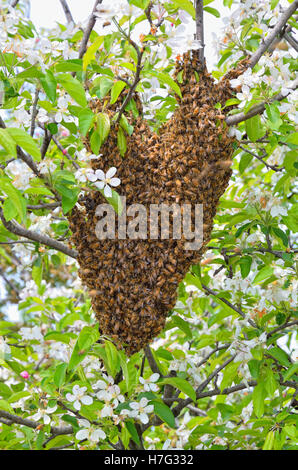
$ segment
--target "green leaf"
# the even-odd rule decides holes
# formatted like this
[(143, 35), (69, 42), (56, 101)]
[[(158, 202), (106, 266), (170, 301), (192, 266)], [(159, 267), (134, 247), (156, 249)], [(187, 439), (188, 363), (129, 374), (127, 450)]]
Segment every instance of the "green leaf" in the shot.
[(54, 375), (54, 379), (53, 379), (56, 386), (59, 388), (62, 386), (65, 381), (66, 372), (67, 368), (67, 364), (66, 363), (62, 363), (57, 366)]
[(7, 151), (9, 155), (13, 156), (15, 159), (17, 156), (16, 143), (15, 141), (10, 135), (7, 129), (4, 129), (0, 128), (0, 143), (3, 148)]
[[(26, 201), (23, 197), (20, 191), (14, 187), (9, 178), (4, 177), (0, 177), (0, 185), (1, 191), (7, 195), (10, 200), (14, 205), (16, 210), (22, 221), (26, 220)], [(7, 214), (7, 204), (5, 208)], [(11, 216), (11, 211), (10, 214)]]
[(50, 440), (47, 444), (45, 448), (47, 450), (57, 447), (66, 446), (66, 445), (71, 443), (71, 439), (72, 438), (60, 435), (59, 435)]
[(12, 414), (14, 414), (14, 410), (13, 409), (10, 405), (6, 400), (1, 399), (0, 402), (0, 410), (2, 410), (8, 412)]
[(276, 346), (273, 347), (267, 350), (267, 354), (268, 354), (277, 360), (281, 364), (286, 367), (288, 367), (291, 365), (288, 358), (287, 354), (280, 348)]
[(266, 279), (268, 279), (274, 272), (274, 268), (271, 266), (264, 266), (257, 274), (254, 279), (252, 283), (252, 284), (256, 284), (260, 283)]
[(195, 14), (195, 9), (192, 2), (189, 0), (172, 0), (172, 4), (173, 3), (175, 7), (179, 7), (179, 8), (184, 10), (191, 15), (194, 20), (195, 20), (196, 12)]
[(81, 331), (78, 337), (78, 344), (80, 349), (83, 350), (89, 350), (92, 345), (93, 344), (98, 340), (100, 336), (98, 330), (95, 328), (91, 326), (85, 326)]
[(68, 365), (68, 369), (69, 371), (76, 368), (80, 363), (85, 358), (88, 353), (88, 350), (82, 350), (79, 348), (78, 341), (77, 341), (72, 352), (72, 354)]
[(110, 342), (106, 340), (105, 344), (105, 348), (107, 360), (107, 364), (109, 369), (112, 376), (115, 376), (118, 371), (119, 371), (120, 367), (120, 359), (119, 354), (116, 347)]
[(149, 74), (154, 76), (159, 80), (160, 84), (167, 84), (178, 96), (182, 98), (182, 95), (180, 89), (178, 85), (168, 74), (160, 72), (151, 71)]
[(40, 255), (35, 261), (33, 264), (32, 271), (32, 278), (38, 287), (40, 287), (42, 279), (42, 277), (43, 267), (42, 262)]
[(134, 442), (139, 446), (141, 445), (140, 440), (135, 426), (133, 422), (131, 421), (126, 421), (125, 425)]
[(284, 375), (284, 379), (285, 381), (290, 379), (293, 375), (298, 373), (298, 362), (296, 362), (290, 367)]
[(239, 261), (241, 272), (242, 277), (243, 279), (246, 278), (250, 271), (252, 263), (252, 257), (247, 255), (247, 256), (242, 257)]
[(91, 43), (91, 45), (86, 51), (83, 58), (83, 70), (85, 71), (90, 63), (95, 57), (95, 55), (98, 50), (102, 44), (104, 39), (104, 37), (103, 36), (99, 36), (99, 38), (98, 36), (92, 45)]
[(272, 230), (278, 238), (280, 238), (285, 246), (286, 248), (288, 245), (288, 238), (284, 231), (276, 227), (272, 227)]
[(96, 129), (94, 129), (90, 139), (90, 145), (93, 153), (97, 155), (98, 155), (101, 144), (100, 138), (99, 134)]
[(172, 315), (171, 318), (171, 319), (176, 326), (181, 330), (190, 338), (192, 338), (192, 332), (189, 323), (182, 319), (180, 316), (176, 315)]
[(262, 125), (260, 116), (258, 115), (257, 115), (245, 121), (245, 126), (246, 132), (249, 138), (252, 142), (257, 142), (255, 141), (259, 139), (265, 135), (265, 132)]
[(175, 419), (173, 413), (169, 407), (163, 403), (162, 403), (158, 401), (154, 401), (150, 402), (154, 405), (154, 410), (155, 414), (172, 428), (176, 428)]
[(117, 143), (119, 151), (121, 156), (124, 157), (126, 152), (127, 148), (126, 138), (124, 133), (121, 127), (119, 127), (117, 135)]
[(121, 81), (117, 81), (112, 87), (111, 92), (111, 97), (110, 104), (114, 104), (117, 100), (120, 94), (125, 87), (126, 86), (125, 82)]
[(40, 150), (35, 141), (32, 137), (23, 130), (18, 128), (7, 128), (7, 130), (9, 134), (16, 143), (18, 145), (27, 152), (38, 161), (42, 160), (41, 159), (41, 155)]
[(92, 112), (90, 108), (86, 108), (82, 110), (81, 110), (78, 116), (79, 122), (79, 129), (84, 137), (86, 135), (90, 128), (95, 118), (95, 116), (93, 112)]
[(54, 102), (56, 99), (57, 82), (54, 75), (51, 70), (47, 70), (45, 74), (40, 80), (42, 86), (46, 94), (50, 100), (50, 101)]
[(266, 396), (266, 392), (263, 381), (262, 383), (261, 381), (254, 389), (252, 394), (253, 400), (253, 408), (255, 413), (258, 418), (262, 417), (264, 413), (264, 403)]
[(273, 448), (274, 442), (274, 438), (275, 436), (274, 431), (269, 431), (266, 437), (262, 450), (272, 450)]
[(230, 363), (224, 370), (223, 375), (222, 382), (221, 380), (220, 388), (221, 392), (226, 388), (231, 385), (238, 373), (239, 363)]
[(130, 125), (127, 119), (123, 113), (120, 118), (120, 124), (123, 129), (124, 130), (128, 133), (127, 134), (131, 136), (133, 132), (134, 128), (132, 125)]
[(94, 83), (95, 88), (99, 82), (99, 90), (96, 91), (96, 95), (97, 95), (99, 99), (103, 99), (105, 97), (112, 87), (114, 83), (110, 78), (106, 77), (100, 77), (100, 79), (99, 81), (95, 80)]
[(178, 389), (190, 398), (195, 402), (196, 400), (196, 393), (194, 389), (190, 384), (190, 383), (183, 379), (178, 377), (172, 377), (174, 378), (169, 378), (163, 379), (162, 383), (172, 385), (172, 386), (177, 388)]
[(214, 8), (210, 7), (204, 7), (204, 11), (208, 12), (209, 13), (218, 18), (220, 18), (220, 14), (218, 10)]
[(110, 131), (110, 121), (109, 116), (105, 113), (99, 113), (97, 116), (97, 130), (100, 140), (100, 146), (102, 145), (108, 136)]
[(83, 86), (74, 76), (73, 78), (71, 74), (61, 74), (57, 75), (57, 77), (58, 82), (80, 106), (85, 107), (83, 108), (87, 107), (87, 101), (85, 91)]
[(55, 71), (58, 72), (81, 72), (82, 70), (82, 60), (80, 59), (70, 59), (57, 63), (55, 66)]
[(269, 105), (266, 104), (265, 106), (268, 119), (268, 124), (271, 129), (277, 131), (283, 123), (283, 122), (280, 116), (280, 111), (277, 103), (273, 103)]

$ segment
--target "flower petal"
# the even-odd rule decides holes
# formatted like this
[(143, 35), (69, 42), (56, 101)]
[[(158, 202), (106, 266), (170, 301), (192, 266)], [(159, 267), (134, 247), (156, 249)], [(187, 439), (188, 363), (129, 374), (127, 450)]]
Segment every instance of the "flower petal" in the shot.
[(112, 190), (109, 185), (106, 185), (104, 189), (104, 195), (108, 198), (112, 197)]
[(122, 181), (118, 178), (113, 178), (111, 179), (109, 184), (114, 187), (119, 186), (121, 182)]
[(111, 167), (107, 172), (106, 175), (106, 179), (109, 179), (113, 177), (116, 173), (117, 169), (115, 167)]

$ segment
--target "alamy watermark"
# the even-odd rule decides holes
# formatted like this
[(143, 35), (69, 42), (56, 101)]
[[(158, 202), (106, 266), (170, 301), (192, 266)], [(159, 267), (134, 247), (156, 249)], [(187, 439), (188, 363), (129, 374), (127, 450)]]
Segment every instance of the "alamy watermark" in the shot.
[(116, 225), (116, 213), (110, 204), (101, 204), (97, 206), (95, 214), (99, 219), (96, 224), (95, 231), (97, 238), (101, 240), (110, 239), (118, 239), (145, 240), (149, 238), (151, 240), (164, 240), (168, 239), (185, 240), (184, 250), (199, 250), (203, 242), (203, 204), (197, 204), (193, 205), (185, 203), (180, 205), (176, 203), (170, 204), (150, 204), (149, 207), (137, 203), (127, 206), (125, 197), (121, 197), (121, 210), (118, 211), (117, 226)]

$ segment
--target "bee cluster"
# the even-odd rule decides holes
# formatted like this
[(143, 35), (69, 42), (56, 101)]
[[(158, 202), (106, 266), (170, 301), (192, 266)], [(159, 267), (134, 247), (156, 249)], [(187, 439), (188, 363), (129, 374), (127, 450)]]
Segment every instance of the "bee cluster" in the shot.
[[(98, 205), (106, 202), (100, 191), (89, 191), (78, 201), (84, 210), (74, 207), (69, 218), (73, 234), (71, 240), (78, 250), (79, 274), (83, 282), (88, 288), (101, 333), (108, 336), (120, 347), (124, 347), (128, 355), (136, 352), (149, 343), (163, 328), (169, 312), (175, 305), (178, 286), (191, 266), (199, 262), (209, 240), (218, 203), (228, 184), (231, 174), (230, 166), (234, 139), (230, 137), (224, 121), (225, 115), (215, 105), (220, 102), (222, 106), (234, 95), (228, 80), (243, 73), (246, 64), (242, 62), (237, 69), (216, 84), (206, 68), (201, 66), (196, 51), (188, 51), (176, 65), (175, 77), (179, 75), (182, 98), (178, 98), (179, 105), (171, 118), (160, 130), (158, 134), (152, 132), (142, 116), (142, 105), (136, 93), (134, 98), (139, 114), (138, 118), (128, 113), (128, 120), (134, 127), (133, 135), (127, 137), (127, 150), (124, 158), (120, 155), (117, 145), (118, 124), (113, 124), (107, 139), (101, 148), (102, 156), (92, 162), (92, 168), (106, 171), (112, 166), (117, 167), (117, 175), (122, 181), (117, 190), (119, 194), (126, 197), (126, 204), (143, 204), (149, 212), (150, 204), (203, 204), (203, 221), (204, 235), (202, 247), (198, 250), (185, 250), (185, 238), (174, 239), (171, 231), (169, 239), (151, 239), (149, 231), (146, 240), (118, 239), (116, 231), (115, 239), (98, 240), (95, 230), (98, 219), (95, 212)], [(110, 105), (99, 100), (89, 103), (93, 112), (106, 112), (112, 119), (125, 98), (125, 89), (117, 103)], [(90, 143), (86, 138), (85, 147), (90, 151)]]

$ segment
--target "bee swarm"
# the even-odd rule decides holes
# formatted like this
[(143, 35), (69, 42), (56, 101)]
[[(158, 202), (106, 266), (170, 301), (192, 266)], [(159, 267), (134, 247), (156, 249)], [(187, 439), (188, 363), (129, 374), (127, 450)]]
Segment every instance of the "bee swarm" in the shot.
[[(204, 241), (200, 250), (188, 251), (184, 249), (185, 239), (151, 239), (141, 240), (126, 239), (122, 240), (114, 239), (98, 240), (95, 233), (95, 227), (98, 221), (95, 212), (97, 205), (107, 202), (99, 191), (91, 191), (78, 201), (86, 210), (80, 211), (76, 206), (69, 216), (72, 240), (78, 251), (79, 274), (83, 282), (88, 288), (101, 333), (107, 335), (120, 347), (124, 347), (128, 355), (136, 352), (145, 346), (163, 329), (168, 313), (175, 306), (178, 286), (191, 266), (199, 262), (209, 240), (218, 203), (228, 184), (231, 174), (230, 169), (234, 138), (229, 137), (222, 112), (214, 107), (219, 102), (222, 106), (234, 95), (228, 80), (243, 73), (248, 62), (240, 63), (239, 67), (227, 75), (217, 85), (207, 70), (201, 67), (196, 50), (184, 54), (182, 61), (177, 61), (175, 78), (181, 70), (183, 81), (180, 85), (182, 99), (178, 98), (179, 106), (171, 118), (160, 130), (158, 135), (152, 132), (141, 116), (142, 111), (141, 102), (135, 93), (134, 98), (140, 115), (135, 120), (131, 114), (127, 114), (129, 122), (134, 126), (133, 134), (127, 137), (127, 150), (124, 158), (120, 155), (117, 145), (118, 124), (112, 124), (109, 136), (101, 148), (102, 157), (92, 161), (93, 170), (100, 169), (106, 172), (111, 166), (115, 166), (122, 184), (116, 190), (121, 196), (125, 196), (127, 205), (138, 203), (148, 208), (152, 204), (203, 204)], [(90, 107), (95, 112), (106, 112), (112, 118), (129, 90), (124, 90), (115, 104), (111, 105), (98, 100), (91, 102)], [(91, 151), (89, 140), (85, 139), (85, 146)]]

